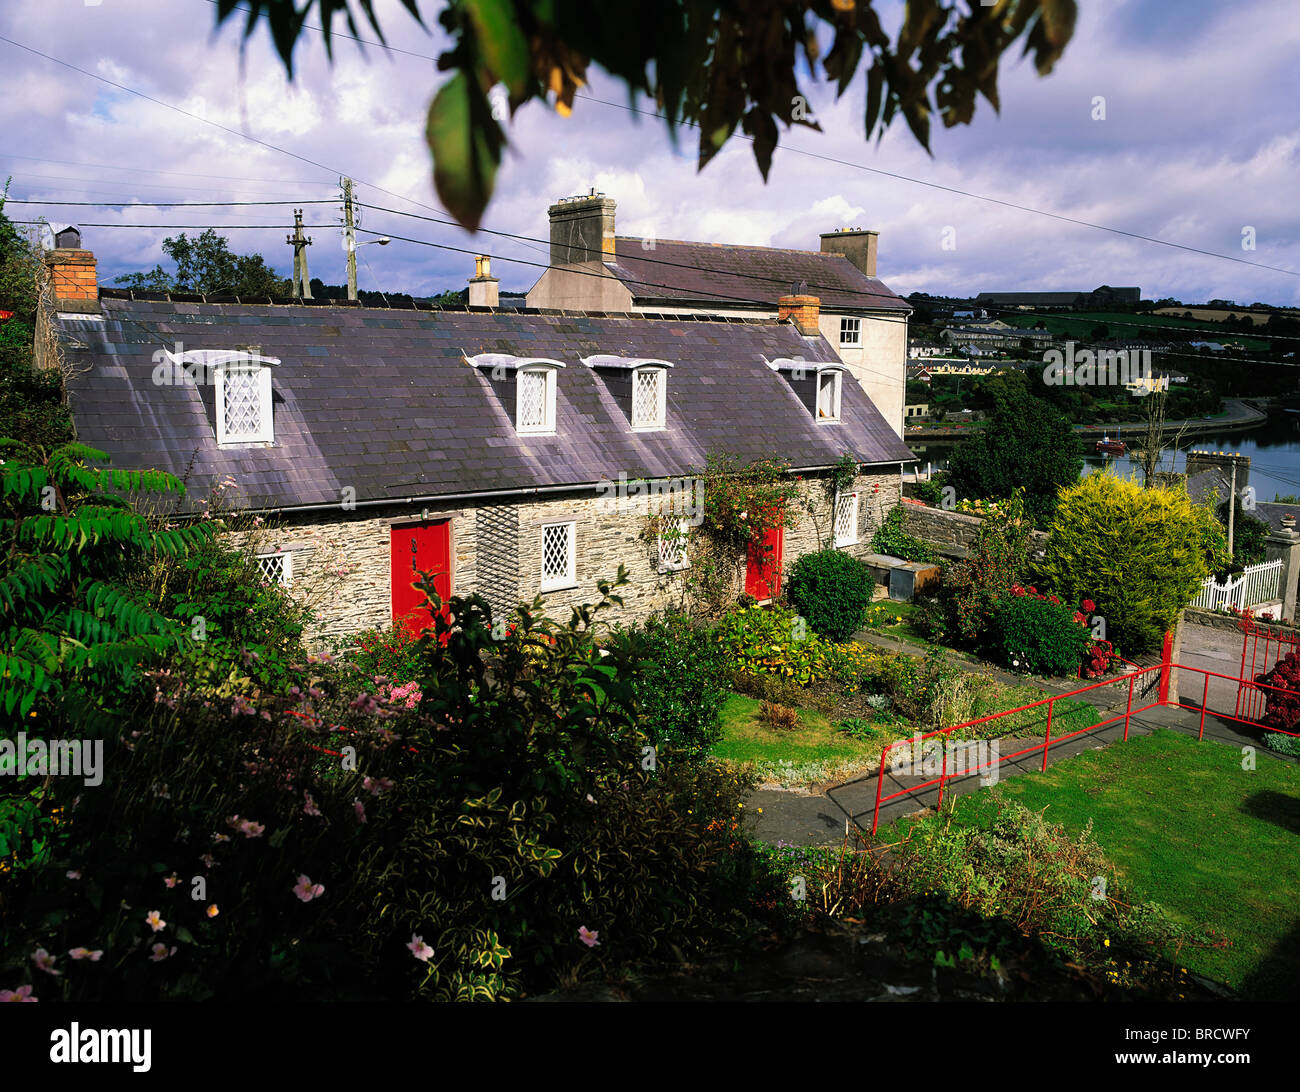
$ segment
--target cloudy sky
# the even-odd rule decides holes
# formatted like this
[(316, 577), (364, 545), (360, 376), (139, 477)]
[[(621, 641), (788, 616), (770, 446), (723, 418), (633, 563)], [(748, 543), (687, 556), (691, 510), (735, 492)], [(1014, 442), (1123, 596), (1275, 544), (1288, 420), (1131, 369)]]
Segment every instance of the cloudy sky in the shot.
[[(878, 145), (863, 141), (861, 80), (837, 103), (829, 88), (810, 84), (811, 107), (824, 132), (789, 133), (765, 186), (743, 141), (735, 140), (701, 173), (696, 171), (693, 132), (675, 149), (662, 122), (630, 113), (622, 86), (598, 72), (567, 120), (537, 102), (518, 112), (509, 131), (512, 146), (484, 227), (539, 240), (547, 237), (546, 204), (593, 187), (617, 199), (619, 234), (817, 249), (819, 232), (852, 225), (880, 231), (880, 274), (895, 291), (963, 295), (985, 290), (1087, 290), (1101, 284), (1142, 286), (1144, 296), (1299, 304), (1300, 206), (1295, 198), (1300, 157), (1300, 25), (1293, 0), (1080, 0), (1081, 20), (1066, 56), (1047, 79), (1018, 58), (1003, 66), (1001, 116), (981, 102), (973, 126), (935, 132), (929, 158), (899, 122)], [(345, 279), (337, 200), (339, 174), (354, 176), (360, 201), (445, 220), (432, 188), (422, 121), (441, 78), (432, 61), (446, 41), (419, 28), (393, 0), (376, 3), (396, 54), (340, 40), (331, 66), (318, 33), (303, 32), (291, 85), (260, 29), (241, 58), (238, 26), (215, 32), (211, 0), (6, 0), (0, 8), (0, 35), (49, 57), (0, 42), (0, 175), (12, 175), (10, 198), (104, 202), (103, 208), (9, 205), (11, 218), (169, 227), (83, 227), (83, 243), (99, 256), (101, 281), (163, 261), (161, 239), (187, 225), (221, 227), (238, 251), (258, 250), (288, 275), (287, 207), (132, 208), (144, 201), (332, 201), (308, 206), (311, 273), (335, 284)], [(526, 291), (546, 259), (546, 247), (386, 212), (365, 211), (362, 227), (493, 256), (503, 290)], [(471, 256), (414, 242), (361, 249), (360, 286), (426, 294), (461, 287), (474, 270)], [(881, 0), (887, 26), (896, 27), (902, 4)], [(105, 79), (186, 111), (191, 117), (111, 86)], [(1136, 238), (1134, 234), (1211, 252), (1213, 257)], [(1114, 230), (1069, 223), (1027, 210), (1040, 210)], [(439, 3), (422, 4), (435, 28)], [(1253, 229), (1255, 250), (1242, 248), (1247, 228)], [(50, 57), (103, 77), (79, 74)]]

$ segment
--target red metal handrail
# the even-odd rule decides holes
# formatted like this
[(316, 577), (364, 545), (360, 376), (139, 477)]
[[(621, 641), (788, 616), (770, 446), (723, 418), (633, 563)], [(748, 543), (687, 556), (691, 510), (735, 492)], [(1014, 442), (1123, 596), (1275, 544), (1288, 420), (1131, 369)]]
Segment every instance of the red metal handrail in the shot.
[[(1043, 742), (998, 758), (995, 762), (981, 762), (975, 770), (966, 769), (967, 775), (1037, 751), (1042, 750), (1042, 770), (1046, 770), (1050, 746), (1118, 721), (1124, 720), (1123, 740), (1128, 741), (1131, 717), (1160, 706), (1194, 709), (1198, 707), (1169, 700), (1167, 690), (1173, 670), (1188, 670), (1205, 675), (1197, 740), (1203, 740), (1209, 680), (1215, 677), (1263, 690), (1273, 690), (1292, 695), (1297, 691), (1175, 663), (1162, 662), (1113, 679), (1103, 680), (1075, 690), (946, 728), (915, 735), (909, 739), (892, 741), (881, 751), (871, 835), (878, 831), (881, 805), (899, 797), (908, 796), (938, 785), (939, 791), (938, 806), (942, 804), (947, 779), (947, 747), (943, 748), (943, 767), (940, 776), (883, 796), (883, 787), (889, 751), (905, 745), (915, 748), (917, 744), (938, 736), (948, 737), (951, 733), (1046, 705), (1048, 716)], [(1078, 730), (1052, 738), (1051, 731), (1055, 703), (1106, 686), (1121, 684), (1128, 681), (1128, 691), (1125, 711)], [(1154, 672), (1160, 672), (1162, 693), (1157, 700), (1138, 708), (1133, 707), (1134, 686), (1141, 677)], [(1260, 727), (1258, 721), (1216, 712), (1218, 717)], [(1267, 729), (1298, 738), (1300, 733), (1264, 725)]]

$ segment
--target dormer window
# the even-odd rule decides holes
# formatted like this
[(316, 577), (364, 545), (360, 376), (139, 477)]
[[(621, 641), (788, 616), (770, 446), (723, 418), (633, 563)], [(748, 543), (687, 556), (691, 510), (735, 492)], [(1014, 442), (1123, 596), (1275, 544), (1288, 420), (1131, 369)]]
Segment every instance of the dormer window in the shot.
[(666, 426), (666, 400), (667, 370), (661, 367), (641, 367), (633, 371), (632, 390), (632, 428), (637, 429), (660, 429)]
[(604, 377), (607, 389), (626, 413), (633, 431), (656, 431), (666, 429), (667, 383), (672, 363), (663, 359), (625, 357), (609, 354), (597, 354), (582, 359), (583, 363)]
[(554, 368), (522, 368), (518, 373), (516, 423), (518, 432), (522, 434), (555, 433), (556, 373)]
[[(214, 390), (214, 418), (216, 438), (218, 445), (274, 442), (271, 368), (280, 364), (280, 360), (246, 349), (215, 350), (205, 349), (174, 352), (164, 350), (153, 358), (160, 363), (154, 372), (154, 382), (197, 384), (211, 382)], [(170, 362), (170, 370), (162, 358)]]
[(799, 357), (764, 360), (768, 367), (786, 379), (795, 394), (819, 424), (838, 424), (841, 420), (841, 406), (843, 365), (839, 363), (811, 362)]
[(840, 418), (841, 392), (841, 372), (837, 370), (820, 371), (817, 376), (817, 417), (819, 422), (838, 422)]
[(521, 435), (554, 435), (556, 431), (556, 397), (558, 369), (566, 366), (560, 361), (548, 358), (526, 358), (497, 353), (484, 353), (465, 358), (467, 362), (483, 371), (506, 406), (513, 404), (516, 432)]

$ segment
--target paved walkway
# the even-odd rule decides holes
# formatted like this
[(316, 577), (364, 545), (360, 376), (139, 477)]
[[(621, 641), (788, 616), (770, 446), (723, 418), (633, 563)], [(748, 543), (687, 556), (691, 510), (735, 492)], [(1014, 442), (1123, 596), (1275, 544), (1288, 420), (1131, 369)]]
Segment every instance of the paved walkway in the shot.
[[(748, 827), (761, 841), (799, 845), (839, 845), (854, 826), (870, 833), (877, 791), (877, 770), (811, 794), (771, 789), (756, 790), (748, 800)], [(1236, 676), (1241, 658), (1240, 633), (1192, 625), (1184, 634), (1182, 663)], [(1129, 737), (1148, 735), (1159, 726), (1196, 736), (1202, 731), (1199, 711), (1157, 706), (1130, 718)], [(1048, 765), (1123, 740), (1124, 723), (1121, 719), (1049, 746)], [(1011, 675), (969, 657), (953, 654), (953, 662), (960, 668), (993, 677), (1004, 683), (1035, 686), (1047, 695), (1065, 693), (1087, 683), (1076, 680), (1050, 680)], [(1006, 756), (1041, 743), (1042, 736), (1017, 741), (1002, 740), (998, 779), (1042, 770), (1042, 747), (1013, 759)], [(1260, 746), (1262, 731), (1206, 713), (1203, 738), (1235, 747)], [(880, 827), (938, 804), (938, 788), (934, 787), (881, 804)], [(1128, 693), (1127, 685), (1100, 688), (1080, 697), (1097, 707), (1103, 718), (1124, 714)], [(911, 655), (922, 655), (926, 649), (913, 643), (864, 631), (854, 639)], [(1212, 679), (1208, 708), (1234, 711), (1236, 685)], [(882, 797), (930, 779), (935, 775), (907, 776), (886, 770)], [(1182, 701), (1199, 706), (1205, 677), (1186, 670), (1182, 675)], [(944, 794), (965, 795), (982, 787), (977, 773), (946, 781)], [(1154, 702), (1158, 673), (1152, 672), (1143, 696), (1134, 692), (1134, 709)]]

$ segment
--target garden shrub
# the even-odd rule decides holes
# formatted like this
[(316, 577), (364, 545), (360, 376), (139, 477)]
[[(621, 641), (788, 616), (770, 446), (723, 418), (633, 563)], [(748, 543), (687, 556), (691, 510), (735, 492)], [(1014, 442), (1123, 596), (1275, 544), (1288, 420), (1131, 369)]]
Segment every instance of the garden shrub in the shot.
[[(1290, 652), (1280, 659), (1269, 672), (1257, 676), (1255, 681), (1271, 687), (1283, 688), (1265, 690), (1265, 711), (1259, 722), (1270, 728), (1291, 732), (1300, 732), (1300, 657), (1294, 652)], [(1269, 746), (1276, 750), (1281, 750), (1270, 741)]]
[(1018, 490), (1006, 503), (1006, 515), (990, 515), (982, 520), (968, 559), (946, 568), (937, 596), (924, 601), (917, 621), (932, 637), (946, 644), (983, 650), (990, 638), (996, 604), (1011, 594), (1011, 587), (1023, 579), (1027, 568), (1031, 527), (1022, 507), (1022, 493)]
[(1106, 619), (1107, 637), (1128, 656), (1158, 645), (1181, 611), (1197, 593), (1208, 570), (1207, 556), (1213, 539), (1220, 533), (1210, 509), (1193, 504), (1184, 489), (1144, 489), (1138, 483), (1095, 472), (1062, 492), (1043, 560), (1038, 567), (1044, 583), (1064, 601), (1077, 603), (1086, 598), (1095, 600), (1097, 613)]
[(1079, 619), (1079, 614), (1049, 597), (1030, 594), (1023, 588), (1018, 595), (1013, 588), (1013, 594), (995, 603), (991, 629), (994, 643), (1002, 663), (1019, 671), (1050, 676), (1075, 676), (1092, 643), (1090, 630)]
[(1281, 732), (1267, 731), (1264, 736), (1265, 746), (1277, 753), (1294, 757), (1300, 757), (1300, 737), (1285, 734)]
[(938, 561), (939, 555), (933, 547), (907, 533), (904, 529), (905, 514), (902, 504), (897, 504), (890, 511), (875, 532), (871, 541), (871, 552), (901, 558), (908, 561), (932, 563)]
[(790, 571), (786, 586), (787, 597), (816, 633), (836, 641), (848, 640), (862, 625), (865, 611), (871, 605), (875, 584), (871, 571), (863, 562), (839, 550), (827, 549), (801, 556)]
[(641, 661), (631, 679), (633, 692), (643, 715), (642, 723), (655, 747), (677, 750), (691, 756), (705, 755), (720, 736), (720, 713), (726, 698), (726, 666), (724, 652), (708, 631), (680, 613), (651, 617), (644, 624), (616, 631), (610, 642), (621, 649), (629, 659)]
[[(5, 870), (0, 901), (0, 988), (33, 982), (39, 1000), (286, 999), (483, 999), (516, 996), (618, 964), (697, 950), (720, 936), (742, 934), (753, 861), (738, 826), (747, 780), (712, 763), (647, 762), (630, 680), (636, 664), (615, 648), (603, 656), (594, 636), (596, 618), (617, 599), (605, 583), (600, 601), (559, 626), (540, 615), (540, 601), (519, 610), (517, 629), (504, 640), (492, 640), (486, 604), (476, 597), (448, 601), (457, 628), (435, 611), (434, 632), (421, 641), (418, 686), (356, 692), (357, 676), (323, 660), (299, 665), (287, 691), (213, 700), (168, 667), (151, 674), (158, 691), (106, 746), (103, 783), (90, 793), (77, 778), (51, 778), (26, 825), (54, 835), (16, 847), (27, 867)], [(45, 974), (32, 956), (52, 952), (59, 975)], [(82, 947), (101, 953), (92, 962), (64, 955)]]
[(370, 629), (358, 634), (347, 641), (346, 662), (354, 667), (360, 677), (379, 675), (401, 683), (417, 679), (421, 669), (423, 651), (418, 636), (402, 623), (383, 629)]

